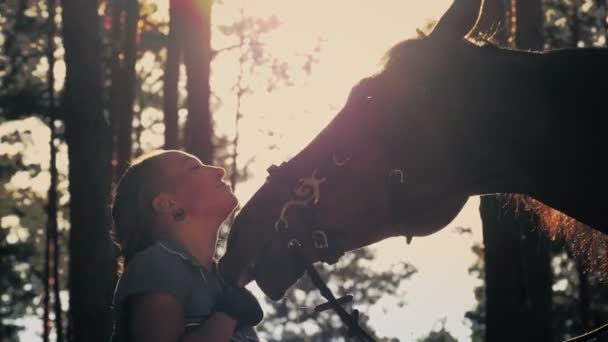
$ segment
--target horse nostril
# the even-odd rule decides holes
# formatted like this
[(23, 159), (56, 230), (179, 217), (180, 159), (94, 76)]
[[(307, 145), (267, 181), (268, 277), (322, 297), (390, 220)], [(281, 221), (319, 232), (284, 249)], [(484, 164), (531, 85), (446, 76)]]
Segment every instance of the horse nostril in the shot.
[(334, 152), (332, 156), (333, 163), (337, 166), (344, 166), (350, 159), (350, 157), (343, 153), (339, 152)]

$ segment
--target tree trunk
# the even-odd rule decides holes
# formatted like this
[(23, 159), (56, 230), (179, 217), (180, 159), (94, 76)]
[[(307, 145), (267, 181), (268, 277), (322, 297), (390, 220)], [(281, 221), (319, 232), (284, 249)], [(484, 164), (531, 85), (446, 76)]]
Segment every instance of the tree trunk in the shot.
[[(43, 327), (42, 342), (50, 342), (50, 333), (51, 323), (49, 318), (50, 316), (50, 297), (51, 289), (50, 285), (51, 261), (51, 241), (52, 237), (51, 226), (51, 215), (50, 202), (47, 206), (47, 221), (45, 239), (45, 250), (43, 279), (44, 283), (43, 306), (43, 316), (42, 321)], [(49, 196), (51, 190), (49, 188)], [(51, 133), (53, 129), (51, 128)]]
[(184, 136), (184, 146), (187, 151), (197, 156), (205, 163), (213, 163), (213, 129), (209, 103), (210, 97), (210, 67), (212, 55), (211, 50), (211, 30), (210, 15), (212, 4), (211, 0), (174, 1), (180, 8), (180, 17), (183, 18), (184, 55), (187, 77), (187, 100), (188, 114)]
[(524, 49), (543, 50), (544, 40), (544, 19), (541, 0), (517, 0), (516, 5), (516, 11), (517, 24), (515, 38), (515, 43), (517, 48)]
[(581, 31), (580, 33), (581, 26), (579, 18), (580, 13), (579, 12), (580, 6), (581, 8), (583, 4), (581, 0), (575, 0), (572, 10), (572, 17), (570, 18), (571, 40), (571, 48), (577, 48), (579, 43), (581, 40)]
[(522, 288), (520, 262), (520, 232), (510, 225), (505, 219), (512, 219), (512, 217), (505, 217), (501, 207), (501, 202), (497, 196), (482, 196), (480, 203), (480, 211), (483, 229), (483, 237), (485, 249), (485, 261), (486, 311), (486, 341), (524, 341), (523, 336), (525, 330), (520, 328), (524, 325), (521, 309), (524, 301), (523, 296), (524, 289)]
[(526, 326), (529, 330), (529, 341), (551, 341), (554, 337), (552, 331), (552, 289), (553, 277), (551, 267), (550, 241), (546, 235), (539, 227), (539, 221), (537, 216), (531, 214), (526, 215), (520, 214), (527, 217), (516, 217), (515, 220), (519, 222), (521, 237), (521, 249), (523, 284), (526, 290), (525, 307), (525, 314), (528, 321)]
[(139, 7), (138, 0), (127, 0), (125, 8), (125, 20), (124, 61), (122, 72), (124, 79), (124, 83), (119, 86), (123, 88), (120, 92), (121, 99), (117, 101), (119, 105), (118, 130), (117, 159), (117, 165), (116, 174), (121, 175), (127, 168), (131, 159), (132, 151), (132, 135), (133, 105), (135, 97), (136, 77), (135, 67), (137, 46), (136, 42), (137, 32), (137, 25), (139, 18)]
[(180, 68), (180, 51), (181, 45), (179, 41), (180, 34), (180, 18), (178, 9), (174, 7), (175, 5), (172, 1), (171, 3), (169, 25), (169, 31), (167, 47), (167, 58), (165, 70), (163, 89), (164, 122), (165, 126), (165, 135), (164, 149), (178, 149), (178, 87)]
[(505, 207), (505, 201), (496, 196), (483, 196), (480, 209), (483, 226), (483, 232), (485, 248), (486, 298), (486, 341), (551, 341), (551, 273), (547, 242), (541, 232), (532, 228), (535, 221), (531, 216), (523, 212), (515, 215), (512, 208)]
[[(124, 12), (124, 0), (111, 0), (112, 23), (110, 36), (111, 36), (110, 76), (111, 78), (109, 111), (110, 115), (110, 127), (112, 159), (112, 165), (118, 165), (118, 136), (119, 122), (121, 106), (120, 102), (123, 98), (122, 88), (124, 83), (124, 74), (122, 71), (120, 54), (122, 53), (122, 37), (123, 27), (121, 19)], [(112, 177), (114, 179), (120, 177), (115, 167)]]
[(108, 122), (104, 118), (102, 110), (101, 53), (99, 17), (97, 12), (99, 3), (95, 0), (64, 0), (62, 4), (63, 38), (65, 53), (66, 72), (64, 106), (65, 116), (65, 135), (68, 146), (69, 168), (70, 215), (71, 226), (69, 247), (70, 253), (69, 285), (70, 295), (70, 341), (107, 342), (110, 336), (112, 324), (110, 313), (110, 305), (116, 279), (115, 270), (115, 256), (108, 233), (108, 198), (111, 176), (110, 166), (111, 146)]
[[(52, 269), (49, 269), (50, 259), (46, 263), (46, 275), (45, 280), (48, 288), (49, 274), (52, 278), (54, 305), (56, 340), (58, 342), (64, 342), (64, 335), (60, 291), (59, 267), (60, 253), (59, 244), (57, 212), (58, 212), (58, 174), (56, 158), (57, 152), (56, 139), (58, 138), (57, 129), (55, 123), (56, 118), (55, 91), (54, 87), (55, 81), (54, 69), (55, 63), (55, 59), (54, 55), (56, 48), (54, 42), (56, 34), (55, 16), (56, 14), (56, 4), (55, 0), (48, 0), (47, 3), (49, 16), (48, 21), (49, 25), (47, 33), (47, 58), (49, 66), (47, 74), (48, 100), (50, 139), (49, 145), (50, 151), (49, 171), (50, 175), (50, 183), (47, 199), (47, 246), (46, 258), (50, 258), (49, 248), (52, 248)], [(45, 324), (45, 333), (44, 338), (48, 339), (48, 308), (45, 308), (46, 319)], [(48, 297), (44, 299), (48, 307)], [(50, 294), (47, 288), (46, 297)]]
[(591, 308), (591, 296), (590, 285), (588, 275), (584, 270), (584, 266), (581, 260), (580, 256), (571, 253), (571, 256), (574, 260), (576, 264), (576, 269), (579, 281), (578, 288), (579, 299), (578, 304), (579, 313), (581, 318), (581, 327), (585, 333), (590, 330), (595, 327), (595, 323)]

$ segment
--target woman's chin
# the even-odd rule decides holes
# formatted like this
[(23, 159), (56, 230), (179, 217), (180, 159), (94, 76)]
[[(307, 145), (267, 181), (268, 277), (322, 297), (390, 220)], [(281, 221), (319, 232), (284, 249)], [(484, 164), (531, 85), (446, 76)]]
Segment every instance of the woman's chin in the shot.
[(230, 198), (231, 198), (229, 207), (230, 209), (230, 213), (231, 213), (238, 207), (239, 203), (238, 199), (235, 194), (234, 195), (231, 191), (230, 195), (231, 194)]
[(238, 206), (239, 203), (238, 200), (234, 194), (231, 194), (230, 198), (229, 196), (224, 203), (226, 204), (222, 206), (222, 212), (225, 216), (227, 218), (233, 213)]

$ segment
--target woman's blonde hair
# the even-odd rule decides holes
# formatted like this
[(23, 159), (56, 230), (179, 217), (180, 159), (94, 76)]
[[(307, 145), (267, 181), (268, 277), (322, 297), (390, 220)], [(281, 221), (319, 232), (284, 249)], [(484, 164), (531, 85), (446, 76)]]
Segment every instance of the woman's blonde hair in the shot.
[(152, 204), (153, 197), (167, 189), (171, 183), (158, 157), (170, 151), (160, 149), (149, 152), (135, 159), (121, 176), (113, 189), (111, 205), (112, 227), (110, 233), (113, 243), (119, 248), (121, 255), (118, 260), (119, 272), (129, 263), (135, 254), (157, 242), (158, 234), (155, 229), (154, 214)]

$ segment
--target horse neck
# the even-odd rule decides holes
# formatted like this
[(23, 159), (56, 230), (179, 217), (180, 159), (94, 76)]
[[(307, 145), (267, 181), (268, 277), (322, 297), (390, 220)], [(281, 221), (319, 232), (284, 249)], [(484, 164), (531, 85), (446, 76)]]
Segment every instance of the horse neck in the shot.
[(514, 52), (502, 55), (495, 50), (489, 63), (478, 66), (479, 82), (471, 82), (468, 101), (475, 108), (465, 115), (471, 116), (460, 128), (461, 143), (457, 148), (468, 165), (465, 169), (473, 172), (470, 191), (471, 195), (493, 193), (522, 193), (534, 197), (559, 210), (564, 210), (573, 206), (572, 201), (579, 201), (586, 196), (589, 201), (601, 198), (607, 187), (603, 175), (606, 170), (600, 168), (600, 159), (606, 155), (607, 145), (601, 135), (603, 128), (599, 126), (597, 118), (602, 112), (605, 88), (599, 80), (605, 80), (608, 75), (604, 68), (608, 55), (608, 50), (598, 49), (558, 50), (540, 55)]

